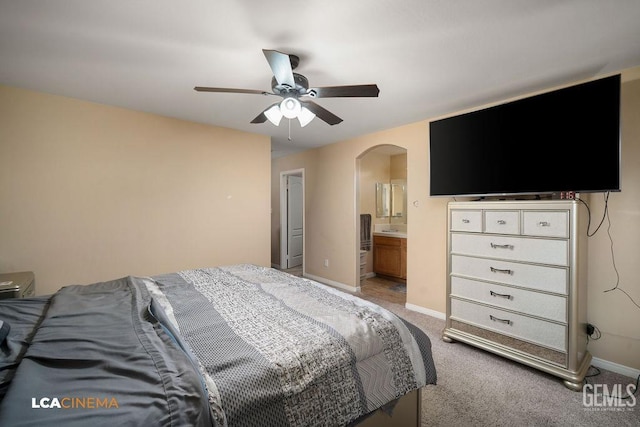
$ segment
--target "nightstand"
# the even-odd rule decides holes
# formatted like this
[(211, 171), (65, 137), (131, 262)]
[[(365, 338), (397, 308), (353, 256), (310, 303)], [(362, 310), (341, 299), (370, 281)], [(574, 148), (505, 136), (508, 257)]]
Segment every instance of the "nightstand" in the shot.
[(35, 281), (34, 272), (20, 272), (0, 274), (0, 300), (15, 298), (23, 298), (30, 297), (35, 295)]

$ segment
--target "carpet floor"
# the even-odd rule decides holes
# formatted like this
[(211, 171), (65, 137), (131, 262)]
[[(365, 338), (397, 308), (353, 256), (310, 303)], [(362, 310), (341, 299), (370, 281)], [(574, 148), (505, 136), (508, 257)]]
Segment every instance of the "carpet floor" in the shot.
[[(605, 398), (568, 390), (559, 378), (462, 343), (446, 343), (440, 339), (445, 325), (445, 321), (404, 308), (407, 293), (398, 284), (378, 278), (364, 280), (360, 291), (354, 295), (381, 305), (422, 329), (431, 339), (433, 355), (438, 377), (438, 384), (426, 386), (422, 391), (422, 427), (437, 426), (511, 427), (516, 426), (609, 427), (640, 427), (640, 392), (636, 391), (634, 399), (616, 400), (617, 404), (605, 403)], [(591, 367), (586, 383), (593, 385), (588, 389), (607, 393), (620, 392), (625, 396), (629, 384), (635, 385), (636, 379), (605, 370)], [(302, 270), (290, 272), (301, 276)]]
[[(640, 393), (636, 392), (634, 400), (619, 401), (618, 406), (603, 405), (603, 398), (594, 399), (593, 395), (587, 395), (567, 389), (559, 378), (550, 375), (462, 343), (446, 343), (440, 339), (445, 321), (406, 309), (403, 305), (360, 293), (360, 297), (381, 305), (424, 330), (431, 340), (433, 354), (438, 376), (438, 384), (424, 387), (422, 397), (422, 426), (631, 426), (640, 427)], [(598, 391), (607, 390), (611, 393), (619, 387), (625, 396), (628, 384), (635, 384), (635, 379), (601, 369), (597, 375), (598, 370), (592, 367), (589, 373), (588, 383), (598, 385)]]

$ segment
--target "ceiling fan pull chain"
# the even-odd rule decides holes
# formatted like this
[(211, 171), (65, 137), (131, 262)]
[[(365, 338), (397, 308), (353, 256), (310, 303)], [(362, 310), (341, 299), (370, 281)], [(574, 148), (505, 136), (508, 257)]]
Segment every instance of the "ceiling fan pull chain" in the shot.
[(289, 132), (288, 137), (288, 141), (292, 141), (291, 134), (291, 119), (288, 119), (288, 130)]

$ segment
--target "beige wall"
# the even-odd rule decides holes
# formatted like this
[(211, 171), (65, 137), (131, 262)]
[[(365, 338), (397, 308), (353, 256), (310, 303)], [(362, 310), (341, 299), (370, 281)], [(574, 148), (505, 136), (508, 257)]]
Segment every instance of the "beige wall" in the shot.
[(269, 266), (269, 211), (270, 143), (267, 137), (161, 117), (67, 98), (0, 86), (0, 272), (31, 270), (35, 272), (38, 295), (50, 293), (67, 284), (101, 281), (129, 275), (151, 275), (193, 268), (243, 262)]
[[(610, 222), (606, 219), (597, 234), (589, 239), (589, 255), (588, 316), (589, 322), (597, 326), (602, 333), (602, 338), (589, 344), (590, 351), (597, 357), (640, 370), (640, 309), (622, 291), (630, 295), (636, 304), (640, 305), (640, 129), (640, 79), (623, 82), (622, 97), (622, 168), (621, 193), (611, 193), (608, 202), (608, 210)], [(601, 221), (605, 207), (603, 195), (593, 194), (590, 198), (592, 232)], [(619, 273), (619, 290), (605, 292), (618, 284)], [(597, 151), (592, 149), (593, 155), (597, 157)]]
[[(408, 246), (407, 304), (415, 308), (442, 313), (446, 312), (446, 205), (449, 199), (429, 197), (428, 121), (426, 120), (273, 160), (272, 172), (275, 176), (282, 170), (304, 168), (306, 172), (306, 224), (307, 234), (305, 252), (306, 272), (313, 276), (354, 287), (358, 281), (357, 244), (358, 184), (357, 159), (362, 153), (378, 145), (391, 144), (407, 148)], [(637, 257), (640, 252), (640, 119), (640, 79), (640, 73), (635, 69), (624, 72), (622, 92), (623, 124), (622, 140), (623, 154), (622, 192), (611, 194), (609, 206), (617, 267), (621, 277), (619, 286), (640, 302), (640, 264)], [(589, 321), (602, 331), (602, 339), (590, 342), (589, 349), (595, 357), (635, 369), (640, 369), (640, 310), (619, 291), (603, 293), (604, 289), (612, 287), (616, 280), (612, 265), (607, 232), (604, 228), (589, 241)], [(602, 215), (603, 207), (598, 194), (591, 198), (594, 221)], [(272, 198), (273, 218), (279, 218), (278, 197), (276, 193)], [(326, 269), (321, 262), (330, 257), (330, 266)], [(596, 156), (597, 148), (584, 146)]]
[(398, 154), (390, 156), (390, 179), (407, 179), (407, 154)]

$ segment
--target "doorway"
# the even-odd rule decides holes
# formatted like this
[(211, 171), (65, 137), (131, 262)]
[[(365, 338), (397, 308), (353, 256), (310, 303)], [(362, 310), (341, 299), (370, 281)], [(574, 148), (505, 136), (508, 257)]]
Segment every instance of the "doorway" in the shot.
[[(406, 301), (407, 284), (406, 267), (406, 243), (408, 219), (406, 207), (407, 167), (407, 148), (388, 144), (371, 147), (357, 157), (356, 218), (360, 217), (357, 234), (357, 250), (360, 255), (360, 291), (365, 295), (404, 305)], [(399, 238), (404, 234), (404, 245), (393, 242), (393, 248), (376, 245), (376, 235), (385, 230), (395, 231), (394, 236)], [(402, 197), (388, 199), (388, 209), (383, 209), (384, 202), (378, 190), (384, 186), (391, 188), (402, 183)], [(398, 209), (392, 209), (396, 201), (400, 202)], [(361, 244), (368, 237), (371, 245)], [(397, 267), (390, 271), (385, 267), (390, 265)], [(383, 239), (390, 240), (390, 234), (385, 234)], [(368, 216), (368, 220), (362, 221), (363, 215)], [(386, 249), (393, 249), (386, 256)], [(364, 226), (368, 227), (364, 231), (359, 228)]]
[(304, 202), (304, 170), (300, 169), (299, 170), (287, 171), (281, 173), (280, 187), (280, 227), (281, 231), (280, 236), (280, 268), (284, 270), (299, 269), (302, 274), (304, 270)]

